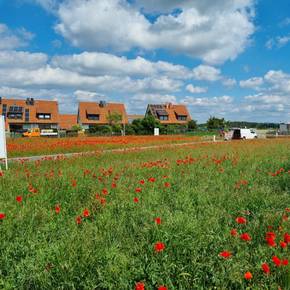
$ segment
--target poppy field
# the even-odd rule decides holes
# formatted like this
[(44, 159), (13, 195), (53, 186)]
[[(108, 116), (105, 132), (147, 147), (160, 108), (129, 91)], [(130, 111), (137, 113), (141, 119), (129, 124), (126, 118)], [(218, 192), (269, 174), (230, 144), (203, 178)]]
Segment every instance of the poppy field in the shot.
[(176, 135), (161, 136), (128, 136), (120, 137), (122, 136), (100, 137), (85, 137), (51, 138), (46, 137), (36, 138), (24, 138), (8, 139), (7, 145), (8, 157), (22, 157), (55, 154), (87, 152), (108, 149), (136, 147), (170, 144), (193, 142), (201, 141), (201, 137), (196, 136)]
[(0, 289), (130, 289), (134, 290), (199, 289), (290, 289), (290, 139), (275, 139), (202, 144), (119, 153), (107, 152), (86, 156), (44, 161), (14, 163), (9, 171), (0, 173)]

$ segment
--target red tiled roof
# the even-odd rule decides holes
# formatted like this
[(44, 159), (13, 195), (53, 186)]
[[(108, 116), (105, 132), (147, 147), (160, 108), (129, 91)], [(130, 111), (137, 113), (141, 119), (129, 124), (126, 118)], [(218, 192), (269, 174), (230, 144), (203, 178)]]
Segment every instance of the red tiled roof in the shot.
[[(107, 103), (103, 106), (100, 106), (100, 104), (95, 102), (80, 102), (79, 105), (79, 119), (81, 124), (108, 124), (108, 122), (107, 118), (109, 114), (116, 113), (122, 115), (122, 123), (128, 123), (128, 118), (124, 104), (118, 103)], [(99, 115), (99, 120), (90, 120), (87, 118), (87, 114), (92, 114)]]
[(63, 115), (59, 115), (59, 128), (65, 130), (71, 130), (74, 125), (77, 125), (77, 115), (65, 114), (61, 114)]

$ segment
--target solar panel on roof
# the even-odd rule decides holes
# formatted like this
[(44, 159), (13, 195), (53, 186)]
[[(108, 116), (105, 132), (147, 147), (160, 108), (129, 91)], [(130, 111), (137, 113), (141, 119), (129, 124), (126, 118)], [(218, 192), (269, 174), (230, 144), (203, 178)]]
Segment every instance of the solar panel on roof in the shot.
[(163, 110), (156, 110), (156, 113), (160, 116), (167, 116), (168, 115), (167, 111)]

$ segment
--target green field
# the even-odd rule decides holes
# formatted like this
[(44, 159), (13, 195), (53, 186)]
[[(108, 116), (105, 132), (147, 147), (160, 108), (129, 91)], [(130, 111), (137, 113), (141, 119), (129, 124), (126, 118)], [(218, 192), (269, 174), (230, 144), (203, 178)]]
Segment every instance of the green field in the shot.
[[(163, 284), (169, 289), (266, 289), (290, 289), (290, 266), (286, 265), (289, 258), (290, 241), (287, 237), (290, 231), (290, 139), (278, 140), (259, 140), (200, 145), (125, 153), (106, 153), (86, 157), (18, 164), (13, 164), (10, 170), (0, 177), (0, 289), (134, 289), (137, 282), (143, 283), (146, 289), (156, 289)], [(270, 273), (266, 274), (261, 267), (264, 262), (270, 266)], [(236, 223), (237, 216), (245, 218), (246, 224)], [(219, 254), (227, 250), (231, 256), (225, 259)], [(250, 237), (249, 241), (241, 240), (241, 235), (247, 233)], [(166, 248), (156, 251), (156, 246), (159, 241)], [(245, 272), (250, 272), (253, 276), (245, 279)], [(265, 239), (271, 235), (271, 241)]]

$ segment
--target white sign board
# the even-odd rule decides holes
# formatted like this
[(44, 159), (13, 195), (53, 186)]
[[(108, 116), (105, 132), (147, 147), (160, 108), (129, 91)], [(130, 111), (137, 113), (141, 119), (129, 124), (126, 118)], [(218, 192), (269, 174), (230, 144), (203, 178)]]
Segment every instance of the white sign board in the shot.
[(8, 168), (7, 157), (6, 141), (5, 126), (5, 121), (4, 116), (0, 116), (0, 159), (5, 159), (6, 169)]
[(154, 136), (159, 136), (159, 128), (154, 128)]

